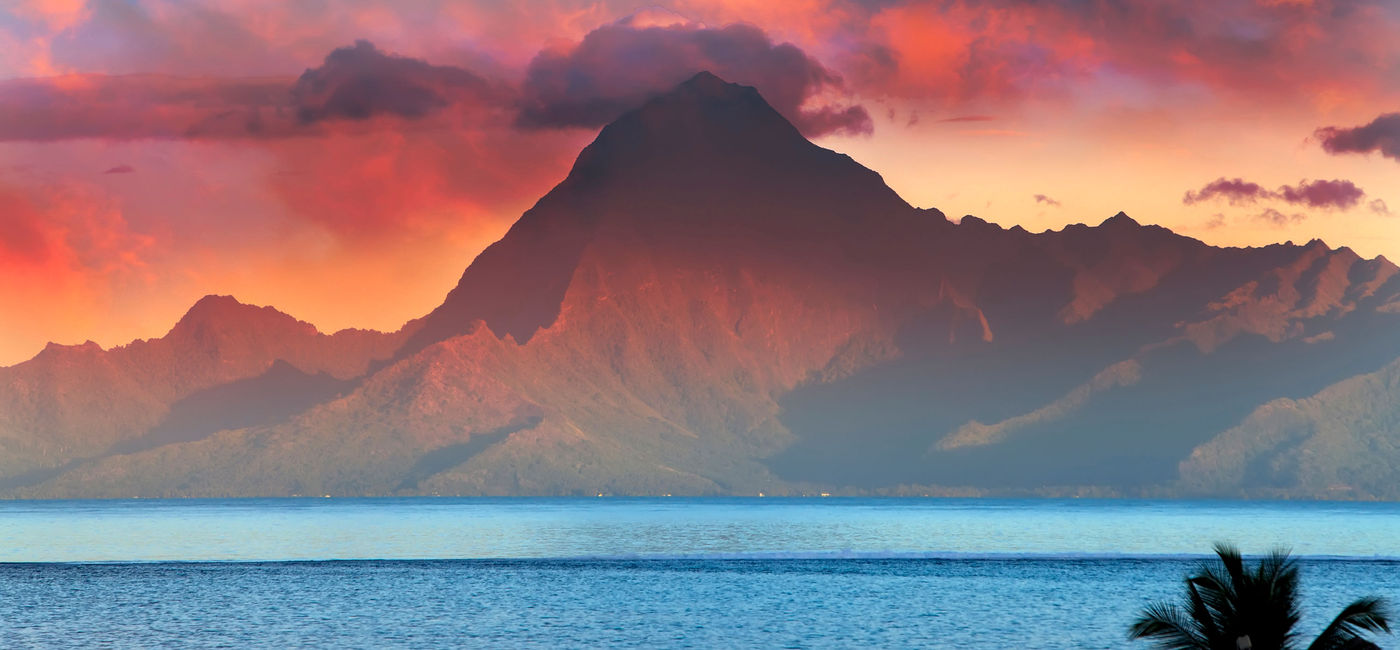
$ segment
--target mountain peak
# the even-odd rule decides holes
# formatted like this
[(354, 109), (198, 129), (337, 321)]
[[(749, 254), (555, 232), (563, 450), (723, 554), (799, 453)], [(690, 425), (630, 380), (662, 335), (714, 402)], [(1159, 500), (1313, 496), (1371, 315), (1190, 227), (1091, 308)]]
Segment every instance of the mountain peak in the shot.
[(701, 72), (667, 92), (654, 96), (641, 106), (626, 113), (602, 129), (597, 138), (580, 155), (570, 176), (589, 177), (635, 167), (651, 168), (659, 162), (663, 164), (681, 163), (692, 169), (705, 169), (706, 163), (724, 165), (712, 158), (732, 159), (815, 148), (796, 128), (764, 99), (755, 88), (727, 82), (709, 72)]
[(314, 326), (300, 321), (272, 307), (246, 304), (229, 295), (211, 295), (200, 298), (172, 328), (171, 333), (185, 333), (231, 331), (251, 331), (284, 326), (316, 332)]
[(667, 92), (658, 95), (642, 106), (642, 110), (654, 104), (674, 104), (687, 101), (694, 102), (703, 102), (711, 104), (727, 102), (753, 106), (756, 98), (765, 107), (768, 103), (763, 99), (755, 87), (729, 82), (708, 71), (701, 71)]
[(1099, 227), (1103, 228), (1108, 227), (1141, 227), (1140, 223), (1130, 217), (1124, 211), (1120, 211), (1102, 222)]
[(202, 297), (191, 306), (177, 324), (191, 324), (224, 318), (248, 309), (257, 309), (251, 306), (243, 304), (231, 295), (219, 295), (211, 294)]
[[(566, 179), (523, 215), (502, 239), (480, 253), (448, 296), (397, 354), (403, 356), (465, 331), (475, 319), (483, 320), (496, 335), (527, 343), (537, 330), (554, 322), (585, 250), (627, 240), (652, 246), (659, 256), (678, 250), (694, 253), (706, 247), (716, 257), (739, 261), (738, 250), (796, 250), (797, 233), (819, 232), (842, 246), (886, 231), (883, 221), (909, 215), (914, 211), (878, 175), (848, 157), (811, 143), (752, 87), (726, 82), (712, 73), (702, 72), (609, 123), (580, 154)], [(773, 264), (772, 255), (764, 255), (761, 264)]]
[(731, 111), (760, 112), (773, 115), (786, 122), (767, 102), (754, 87), (726, 81), (711, 72), (701, 71), (669, 91), (656, 95), (636, 109), (625, 114), (614, 121), (613, 125), (625, 122), (634, 114), (652, 114), (682, 111), (695, 107), (709, 111), (706, 115), (713, 118), (721, 117), (723, 113), (714, 113), (715, 109), (726, 105)]
[(206, 310), (233, 308), (245, 305), (239, 301), (232, 295), (226, 295), (210, 294), (202, 297), (191, 307), (190, 312)]
[(958, 225), (972, 232), (999, 232), (1004, 229), (999, 225), (970, 214), (964, 216), (959, 220)]
[(83, 343), (70, 345), (49, 341), (38, 356), (50, 356), (68, 354), (91, 353), (102, 352), (103, 350), (101, 346), (92, 340), (88, 340)]
[(737, 84), (733, 84), (725, 81), (713, 73), (706, 70), (697, 73), (677, 87), (681, 89), (685, 89), (705, 95), (719, 96), (736, 91), (747, 87)]

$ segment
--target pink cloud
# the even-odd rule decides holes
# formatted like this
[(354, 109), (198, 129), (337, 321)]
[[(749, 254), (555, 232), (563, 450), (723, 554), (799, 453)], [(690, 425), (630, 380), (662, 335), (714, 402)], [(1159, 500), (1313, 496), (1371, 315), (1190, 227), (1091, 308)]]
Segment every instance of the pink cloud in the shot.
[(289, 137), (325, 134), (327, 122), (361, 121), (361, 128), (394, 124), (369, 120), (380, 116), (415, 121), (450, 109), (459, 114), (477, 115), (513, 109), (513, 91), (505, 84), (458, 67), (437, 65), (384, 52), (365, 41), (332, 51), (319, 67), (306, 70), (298, 79), (264, 79), (181, 77), (158, 75), (85, 75), (0, 81), (0, 141), (48, 141), (82, 138), (129, 139), (228, 139)]
[(1365, 195), (1363, 190), (1350, 181), (1344, 180), (1326, 180), (1310, 181), (1304, 180), (1295, 186), (1282, 185), (1275, 194), (1282, 200), (1291, 204), (1301, 204), (1316, 208), (1329, 208), (1346, 209), (1356, 206)]
[(1273, 194), (1257, 183), (1245, 181), (1241, 178), (1227, 179), (1222, 177), (1203, 186), (1200, 190), (1192, 191), (1187, 191), (1183, 198), (1183, 203), (1190, 205), (1223, 197), (1233, 205), (1253, 203), (1262, 198), (1269, 198)]
[(880, 55), (856, 54), (834, 60), (855, 62), (844, 67), (854, 87), (864, 95), (881, 95), (971, 106), (1021, 102), (1030, 97), (1068, 99), (1083, 97), (1106, 79), (1123, 78), (1147, 84), (1153, 93), (1184, 87), (1219, 100), (1253, 102), (1261, 96), (1357, 105), (1400, 94), (1385, 72), (1400, 65), (1400, 53), (1393, 44), (1400, 17), (1380, 0), (1359, 0), (1344, 3), (1272, 4), (1246, 0), (1190, 0), (1167, 3), (1091, 3), (953, 0), (948, 2), (899, 2), (873, 8), (826, 35), (831, 48)]
[(1365, 196), (1365, 192), (1349, 180), (1302, 180), (1296, 185), (1282, 185), (1276, 190), (1268, 190), (1256, 183), (1245, 181), (1241, 178), (1229, 179), (1222, 177), (1197, 190), (1185, 192), (1183, 203), (1189, 205), (1223, 198), (1233, 205), (1251, 204), (1261, 200), (1279, 200), (1290, 204), (1329, 209), (1349, 209), (1356, 206)]
[(156, 242), (155, 237), (133, 231), (118, 207), (77, 187), (54, 186), (39, 188), (0, 187), (0, 253), (0, 268), (6, 269), (0, 276), (16, 274), (27, 275), (43, 284), (64, 282), (76, 276), (104, 276), (116, 274), (140, 274), (147, 265), (146, 259)]
[(219, 3), (138, 1), (83, 4), (69, 0), (24, 0), (17, 11), (23, 25), (11, 26), (10, 49), (24, 49), (33, 66), (17, 59), (9, 77), (66, 70), (89, 73), (288, 77), (313, 64), (329, 49), (361, 38), (412, 57), (513, 78), (538, 51), (581, 40), (600, 27), (712, 30), (731, 23), (751, 23), (774, 43), (790, 42), (864, 97), (897, 96), (959, 105), (1017, 100), (1032, 96), (1074, 97), (1105, 74), (1124, 75), (1162, 87), (1186, 85), (1229, 97), (1286, 96), (1352, 104), (1400, 94), (1385, 72), (1400, 63), (1393, 39), (1400, 16), (1382, 0), (1300, 3), (1247, 0), (1187, 0), (1169, 3), (1045, 3), (1014, 0), (869, 3), (856, 0), (803, 0), (777, 3), (752, 0), (680, 0), (627, 18), (637, 5), (619, 0), (561, 0), (547, 4), (415, 2), (411, 11), (387, 0), (365, 0), (326, 11), (313, 4), (241, 0)]

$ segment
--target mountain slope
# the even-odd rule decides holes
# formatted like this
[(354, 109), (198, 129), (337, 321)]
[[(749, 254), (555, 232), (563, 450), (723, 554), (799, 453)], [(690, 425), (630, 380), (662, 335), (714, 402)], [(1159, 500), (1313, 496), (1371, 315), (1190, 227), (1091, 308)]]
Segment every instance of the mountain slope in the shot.
[(1400, 499), (1400, 486), (1394, 473), (1400, 464), (1400, 359), (1375, 372), (1350, 378), (1303, 399), (1276, 399), (1256, 409), (1245, 421), (1195, 449), (1181, 464), (1181, 488), (1188, 493), (1219, 494), (1243, 497), (1273, 497), (1299, 494), (1331, 498)]
[[(259, 360), (231, 365), (207, 354), (137, 382), (146, 365), (106, 353), (104, 375), (74, 393), (68, 379), (29, 392), (135, 404), (120, 433), (64, 434), (94, 450), (45, 465), (49, 472), (8, 487), (19, 496), (331, 494), (526, 494), (960, 491), (978, 493), (1081, 490), (1107, 494), (1206, 489), (1196, 474), (1178, 475), (1181, 461), (1273, 399), (1299, 399), (1400, 358), (1400, 275), (1394, 265), (1316, 243), (1247, 249), (1216, 248), (1119, 214), (1099, 224), (1036, 234), (909, 206), (864, 166), (807, 141), (753, 90), (702, 74), (606, 126), (563, 181), (472, 263), (440, 307), (395, 335), (280, 334), (287, 346), (252, 345), (270, 325), (237, 325), (203, 337), (177, 325), (180, 341), (218, 340), (217, 350), (258, 350), (229, 358)], [(306, 398), (274, 402), (253, 417), (226, 404), (269, 399), (267, 391), (237, 383), (259, 375)], [(160, 429), (158, 419), (216, 422), (222, 430)], [(1309, 495), (1316, 485), (1297, 479), (1277, 491)], [(182, 390), (137, 390), (145, 382)]]
[(104, 350), (92, 342), (77, 346), (50, 345), (32, 360), (0, 370), (0, 449), (0, 485), (25, 484), (24, 475), (58, 468), (74, 460), (99, 456), (116, 449), (141, 447), (134, 443), (154, 430), (158, 436), (186, 439), (225, 428), (227, 422), (260, 418), (268, 412), (268, 391), (248, 390), (210, 396), (205, 393), (236, 382), (274, 387), (285, 411), (322, 401), (328, 382), (341, 383), (365, 373), (374, 359), (388, 358), (412, 328), (393, 334), (351, 329), (329, 335), (272, 308), (244, 305), (227, 296), (208, 296), (197, 302), (165, 336)]

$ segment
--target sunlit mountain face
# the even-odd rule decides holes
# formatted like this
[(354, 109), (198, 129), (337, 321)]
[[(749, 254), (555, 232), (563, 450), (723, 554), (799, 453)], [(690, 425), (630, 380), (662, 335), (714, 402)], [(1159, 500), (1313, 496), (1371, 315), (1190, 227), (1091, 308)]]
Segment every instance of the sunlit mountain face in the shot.
[[(473, 261), (438, 305), (388, 331), (346, 330), (328, 334), (277, 310), (218, 295), (201, 299), (163, 336), (115, 347), (51, 345), (30, 360), (0, 370), (0, 489), (7, 496), (182, 496), (336, 494), (1041, 494), (1397, 498), (1400, 412), (1400, 283), (1394, 263), (1321, 241), (1224, 248), (1124, 214), (1039, 232), (912, 206), (875, 171), (803, 135), (847, 112), (825, 113), (702, 70), (665, 89), (592, 106), (610, 118), (564, 176)], [(324, 90), (340, 59), (299, 79), (301, 93), (330, 92), (321, 111), (374, 112), (388, 92), (395, 111), (433, 113), (435, 103), (355, 76), (339, 91)], [(374, 65), (485, 94), (493, 88), (474, 77), (389, 56)], [(353, 271), (321, 287), (330, 300), (365, 302)], [(321, 114), (309, 108), (278, 128), (312, 128)], [(549, 121), (555, 114), (529, 103), (516, 120)], [(705, 27), (633, 27), (655, 35)], [(341, 57), (383, 56), (359, 45)]]

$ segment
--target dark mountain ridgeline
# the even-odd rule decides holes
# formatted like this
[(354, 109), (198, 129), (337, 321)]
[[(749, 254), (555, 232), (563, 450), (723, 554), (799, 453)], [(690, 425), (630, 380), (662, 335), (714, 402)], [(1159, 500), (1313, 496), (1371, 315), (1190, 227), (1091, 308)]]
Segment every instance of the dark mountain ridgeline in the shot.
[[(401, 357), (462, 332), (475, 320), (483, 320), (499, 337), (509, 335), (522, 343), (554, 321), (582, 254), (600, 237), (629, 240), (683, 254), (689, 251), (737, 259), (754, 257), (755, 248), (778, 241), (792, 254), (811, 244), (813, 253), (829, 253), (830, 231), (846, 230), (863, 219), (910, 209), (877, 175), (843, 155), (819, 148), (804, 138), (751, 88), (731, 85), (705, 73), (604, 128), (596, 140), (582, 151), (568, 177), (523, 215), (503, 239), (487, 248), (469, 267), (458, 284), (400, 353)], [(808, 203), (826, 202), (815, 213), (797, 214), (787, 205), (772, 205), (773, 197), (809, 192)], [(773, 218), (772, 207), (791, 219)], [(782, 257), (783, 249), (766, 252)]]
[(493, 494), (905, 492), (1284, 495), (1400, 498), (1394, 477), (1361, 450), (1398, 446), (1394, 395), (1381, 389), (1400, 354), (1400, 278), (1395, 265), (1317, 243), (1220, 249), (1119, 213), (1098, 225), (1035, 233), (908, 206), (871, 170), (806, 140), (753, 90), (703, 73), (605, 127), (563, 180), (471, 264), (440, 307), (394, 334), (352, 331), (327, 335), (278, 312), (216, 297), (203, 300), (165, 337), (110, 350), (54, 347), (0, 375), (0, 489), (13, 496), (332, 494)]

